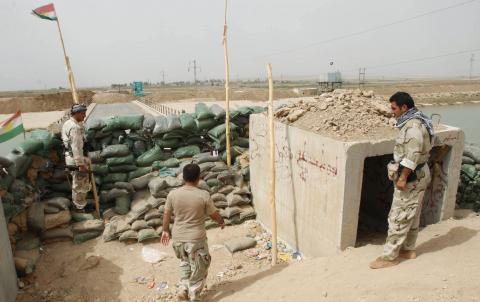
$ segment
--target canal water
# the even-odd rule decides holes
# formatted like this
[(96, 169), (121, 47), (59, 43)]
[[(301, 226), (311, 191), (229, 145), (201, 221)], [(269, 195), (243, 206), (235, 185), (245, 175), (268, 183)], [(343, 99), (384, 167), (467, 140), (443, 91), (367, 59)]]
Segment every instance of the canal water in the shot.
[(465, 138), (466, 142), (478, 144), (480, 145), (480, 104), (462, 104), (464, 105), (434, 106), (421, 107), (420, 110), (429, 116), (435, 113), (440, 114), (441, 118), (440, 122), (444, 124), (461, 128), (465, 133)]

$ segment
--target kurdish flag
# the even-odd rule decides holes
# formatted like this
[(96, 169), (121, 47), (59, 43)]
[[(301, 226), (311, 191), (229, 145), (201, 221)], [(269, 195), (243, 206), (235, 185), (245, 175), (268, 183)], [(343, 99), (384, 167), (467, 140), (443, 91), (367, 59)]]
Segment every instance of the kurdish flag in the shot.
[(52, 3), (46, 5), (33, 10), (32, 9), (32, 14), (40, 18), (53, 21), (57, 20), (56, 12), (55, 11), (54, 4)]
[(23, 123), (22, 121), (21, 112), (17, 111), (14, 115), (7, 119), (7, 120), (0, 122), (0, 143), (4, 142), (11, 139), (20, 134), (24, 131)]

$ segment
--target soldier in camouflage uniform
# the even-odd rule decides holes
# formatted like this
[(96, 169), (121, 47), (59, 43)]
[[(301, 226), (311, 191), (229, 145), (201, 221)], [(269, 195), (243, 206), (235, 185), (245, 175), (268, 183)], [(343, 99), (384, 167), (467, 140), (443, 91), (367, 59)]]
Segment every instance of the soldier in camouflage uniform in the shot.
[(168, 193), (163, 220), (163, 229), (161, 241), (164, 245), (168, 245), (170, 238), (170, 221), (172, 213), (175, 217), (173, 231), (173, 249), (178, 259), (180, 259), (180, 292), (178, 296), (179, 300), (200, 301), (200, 295), (205, 284), (211, 260), (208, 247), (205, 225), (205, 218), (208, 216), (219, 224), (223, 230), (224, 222), (214, 205), (208, 192), (200, 189), (197, 186), (200, 179), (200, 169), (198, 165), (194, 164), (187, 164), (183, 170), (184, 186)]
[(394, 194), (391, 208), (388, 218), (389, 227), (388, 234), (382, 255), (369, 265), (373, 269), (384, 268), (399, 264), (399, 258), (410, 259), (416, 258), (415, 247), (419, 227), (422, 204), (425, 191), (431, 179), (428, 161), (433, 139), (433, 129), (431, 120), (416, 108), (413, 100), (409, 94), (402, 92), (398, 92), (390, 98), (392, 111), (397, 119), (396, 127), (400, 129), (393, 152), (394, 160), (388, 166), (389, 177), (395, 184)]
[(72, 201), (75, 206), (77, 211), (82, 212), (87, 203), (86, 198), (87, 194), (90, 190), (88, 170), (89, 159), (84, 156), (84, 149), (85, 133), (83, 125), (87, 110), (86, 105), (76, 104), (71, 107), (71, 118), (65, 122), (62, 128), (62, 140), (64, 145), (66, 166), (71, 171), (72, 179)]

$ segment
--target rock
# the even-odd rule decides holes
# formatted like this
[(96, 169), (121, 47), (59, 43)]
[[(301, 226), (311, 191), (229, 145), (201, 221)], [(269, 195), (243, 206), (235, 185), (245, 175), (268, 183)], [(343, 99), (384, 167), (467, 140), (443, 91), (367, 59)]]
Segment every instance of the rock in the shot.
[(372, 97), (374, 96), (374, 92), (371, 90), (367, 91), (363, 91), (362, 94), (363, 96), (368, 97)]
[(92, 255), (85, 259), (83, 264), (79, 267), (78, 271), (82, 271), (91, 269), (97, 266), (99, 266), (98, 265), (100, 261), (100, 257)]
[(289, 114), (287, 118), (289, 122), (294, 122), (300, 118), (305, 112), (305, 110), (301, 109), (296, 109), (296, 110)]

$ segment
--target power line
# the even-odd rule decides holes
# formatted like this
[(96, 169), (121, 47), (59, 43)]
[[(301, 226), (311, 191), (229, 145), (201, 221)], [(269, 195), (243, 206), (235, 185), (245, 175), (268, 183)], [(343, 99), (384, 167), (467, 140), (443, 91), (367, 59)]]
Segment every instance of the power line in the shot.
[(417, 15), (407, 18), (399, 20), (367, 29), (358, 31), (351, 33), (342, 35), (332, 38), (312, 43), (298, 48), (294, 48), (265, 55), (259, 56), (255, 58), (261, 58), (279, 55), (282, 54), (290, 53), (332, 42), (371, 32), (375, 31), (395, 25), (407, 22), (427, 16), (469, 4), (479, 0), (469, 0), (460, 3), (430, 11)]
[(470, 63), (469, 78), (471, 80), (473, 76), (473, 71), (475, 58), (475, 54), (471, 54), (470, 61), (469, 59)]

